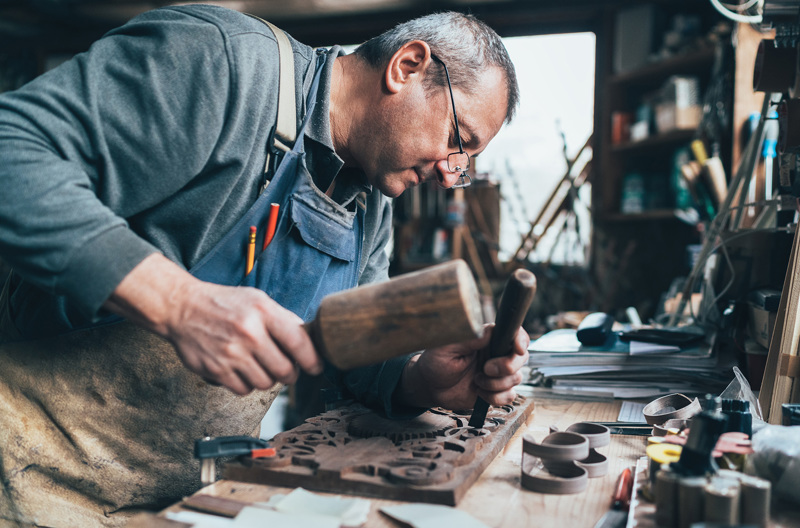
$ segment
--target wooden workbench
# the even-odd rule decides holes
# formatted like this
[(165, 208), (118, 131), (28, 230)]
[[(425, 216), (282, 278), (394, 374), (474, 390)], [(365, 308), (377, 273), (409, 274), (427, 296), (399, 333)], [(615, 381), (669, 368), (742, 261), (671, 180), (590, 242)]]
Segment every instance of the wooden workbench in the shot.
[[(613, 436), (611, 445), (598, 450), (609, 457), (610, 468), (607, 476), (590, 480), (586, 491), (573, 495), (545, 495), (525, 490), (519, 484), (522, 432), (527, 430), (540, 440), (547, 434), (550, 424), (563, 429), (577, 421), (585, 420), (612, 421), (617, 419), (620, 402), (577, 402), (576, 401), (546, 400), (537, 401), (535, 409), (526, 426), (520, 429), (459, 503), (458, 507), (490, 526), (516, 528), (535, 526), (539, 528), (591, 528), (608, 508), (614, 483), (621, 470), (627, 465), (633, 465), (636, 459), (644, 453), (645, 437)], [(197, 492), (245, 501), (263, 501), (275, 494), (287, 494), (290, 488), (275, 487), (221, 480)], [(366, 527), (395, 528), (400, 525), (379, 512), (382, 506), (398, 503), (396, 501), (369, 499), (372, 505)], [(175, 505), (167, 511), (181, 511), (180, 505)]]
[[(612, 435), (611, 445), (598, 449), (609, 458), (609, 471), (606, 476), (589, 480), (587, 489), (581, 493), (570, 495), (547, 495), (524, 490), (519, 483), (521, 457), (522, 433), (528, 430), (538, 441), (547, 435), (549, 426), (554, 425), (562, 430), (576, 421), (616, 421), (621, 403), (618, 401), (588, 402), (544, 399), (537, 400), (535, 409), (526, 426), (520, 429), (459, 503), (458, 507), (489, 526), (497, 528), (592, 528), (596, 522), (609, 508), (614, 485), (618, 475), (626, 466), (634, 466), (638, 458), (644, 454), (646, 437)], [(290, 493), (291, 489), (222, 480), (200, 490), (198, 494), (207, 494), (244, 501), (264, 501), (273, 495)], [(368, 499), (372, 505), (366, 527), (397, 528), (399, 524), (380, 513), (380, 507), (399, 503), (390, 500)], [(789, 518), (773, 523), (772, 528), (780, 528), (800, 525), (800, 514), (791, 513)], [(181, 511), (180, 504), (170, 507), (167, 511)]]

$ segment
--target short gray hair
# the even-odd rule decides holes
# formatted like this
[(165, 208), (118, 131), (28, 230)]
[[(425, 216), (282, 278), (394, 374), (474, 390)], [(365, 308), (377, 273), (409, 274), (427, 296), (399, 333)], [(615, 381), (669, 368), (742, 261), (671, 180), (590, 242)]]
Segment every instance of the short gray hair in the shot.
[[(505, 74), (507, 89), (507, 101), (506, 122), (511, 122), (519, 102), (519, 91), (515, 70), (507, 51), (499, 35), (486, 24), (471, 15), (451, 11), (432, 14), (402, 23), (360, 45), (354, 52), (374, 68), (384, 68), (394, 53), (403, 45), (414, 40), (421, 40), (429, 45), (433, 54), (446, 64), (452, 85), (457, 86), (469, 94), (474, 92), (479, 77), (475, 74), (491, 67), (500, 67)], [(441, 87), (447, 84), (443, 68), (437, 68), (436, 75), (426, 76), (429, 81)]]

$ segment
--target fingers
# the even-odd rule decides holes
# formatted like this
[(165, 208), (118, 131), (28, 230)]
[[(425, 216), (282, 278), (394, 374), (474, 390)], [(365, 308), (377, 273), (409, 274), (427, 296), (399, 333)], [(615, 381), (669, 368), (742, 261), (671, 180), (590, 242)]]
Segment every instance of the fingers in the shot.
[(490, 392), (502, 392), (512, 388), (521, 383), (523, 379), (523, 374), (518, 371), (506, 376), (497, 378), (493, 377), (489, 377), (482, 374), (476, 375), (474, 381), (479, 390), (482, 390)]
[(529, 356), (526, 350), (520, 355), (515, 354), (491, 359), (486, 362), (482, 374), (489, 377), (501, 377), (508, 376), (518, 371), (527, 364)]
[(274, 381), (268, 376), (258, 369), (254, 369), (245, 373), (241, 373), (234, 371), (230, 371), (225, 375), (220, 378), (220, 383), (236, 394), (241, 395), (246, 395), (250, 393), (254, 390), (266, 390), (270, 388), (274, 385)]
[(484, 370), (478, 373), (480, 358), (490, 341), (492, 325), (488, 325), (483, 337), (454, 345), (450, 345), (428, 349), (417, 358), (414, 369), (406, 369), (401, 380), (403, 400), (417, 406), (420, 400), (415, 398), (417, 391), (426, 394), (423, 405), (432, 405), (452, 409), (463, 409), (472, 407), (478, 395), (491, 404), (501, 406), (513, 402), (516, 397), (515, 386), (522, 382), (523, 376), (520, 370), (527, 362), (529, 338), (523, 329), (519, 329), (515, 338), (512, 350), (507, 356), (491, 359), (484, 364)]
[(520, 369), (527, 364), (529, 356), (527, 349), (530, 340), (528, 334), (520, 327), (515, 338), (514, 345), (511, 353), (505, 356), (490, 359), (485, 363), (483, 371), (475, 375), (474, 382), (479, 395), (492, 405), (506, 405), (512, 402), (516, 397), (516, 393), (513, 388), (523, 381), (523, 374)]
[(296, 380), (296, 370), (290, 359), (274, 344), (267, 330), (264, 320), (257, 310), (250, 310), (246, 315), (239, 317), (219, 351), (208, 358), (206, 366), (212, 371), (215, 379), (238, 394), (248, 393), (255, 389), (266, 390), (272, 387), (276, 382), (291, 383)]
[(299, 368), (279, 349), (274, 344), (267, 342), (264, 348), (253, 351), (253, 356), (258, 363), (258, 367), (262, 368), (267, 374), (277, 381), (286, 385), (296, 382), (299, 375)]
[(509, 405), (516, 399), (516, 393), (514, 389), (510, 389), (502, 392), (488, 392), (479, 390), (477, 394), (491, 405), (496, 407), (500, 406)]
[(493, 377), (502, 377), (511, 375), (527, 364), (529, 358), (529, 354), (527, 350), (530, 340), (528, 334), (520, 327), (515, 339), (511, 354), (487, 360), (484, 366), (483, 372), (486, 376)]
[(253, 358), (247, 347), (235, 342), (228, 342), (215, 351), (217, 353), (200, 353), (200, 364), (195, 368), (189, 367), (213, 385), (222, 385), (237, 394), (244, 395), (256, 390), (265, 390), (271, 388), (277, 380)]
[(276, 306), (281, 309), (273, 311), (273, 315), (269, 320), (267, 327), (271, 337), (283, 353), (290, 357), (305, 371), (313, 375), (321, 374), (324, 366), (322, 359), (317, 352), (308, 333), (304, 330), (302, 319), (293, 313), (281, 308), (277, 304), (270, 300)]
[(296, 382), (299, 373), (298, 366), (312, 374), (322, 373), (323, 365), (300, 318), (277, 304), (262, 291), (251, 288), (233, 288), (205, 283), (200, 294), (185, 306), (180, 322), (171, 327), (170, 340), (175, 346), (180, 358), (189, 369), (215, 384), (221, 384), (237, 394), (247, 394), (253, 390), (267, 390), (277, 382), (288, 384)]

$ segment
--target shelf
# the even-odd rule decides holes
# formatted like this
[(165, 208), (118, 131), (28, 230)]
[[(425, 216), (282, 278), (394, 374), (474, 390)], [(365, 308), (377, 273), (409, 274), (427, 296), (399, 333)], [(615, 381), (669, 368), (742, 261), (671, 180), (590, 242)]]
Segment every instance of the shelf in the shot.
[(632, 213), (628, 214), (618, 213), (607, 214), (602, 217), (602, 220), (610, 223), (631, 222), (657, 221), (660, 220), (678, 220), (685, 223), (683, 217), (685, 214), (682, 210), (668, 209), (654, 209), (656, 210), (645, 211), (641, 213)]
[(689, 142), (693, 139), (696, 133), (696, 129), (680, 129), (661, 134), (655, 135), (639, 141), (622, 143), (616, 145), (612, 145), (612, 151), (616, 153), (629, 152), (634, 152), (640, 150), (646, 150), (655, 147), (662, 147), (680, 143)]
[(678, 74), (684, 74), (695, 71), (701, 71), (713, 62), (715, 51), (713, 47), (706, 47), (695, 51), (646, 65), (632, 71), (614, 75), (609, 78), (610, 84), (629, 84), (644, 83)]

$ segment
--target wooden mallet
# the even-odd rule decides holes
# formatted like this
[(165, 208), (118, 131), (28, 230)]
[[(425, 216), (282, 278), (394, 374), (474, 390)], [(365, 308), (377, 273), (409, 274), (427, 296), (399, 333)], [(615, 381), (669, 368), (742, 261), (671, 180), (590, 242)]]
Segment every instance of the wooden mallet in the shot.
[(315, 317), (306, 327), (318, 352), (339, 369), (346, 370), (375, 363), (428, 348), (461, 342), (479, 337), (483, 334), (484, 322), (477, 285), (467, 264), (462, 260), (455, 260), (416, 272), (398, 276), (388, 281), (347, 290), (326, 297), (322, 300)]

